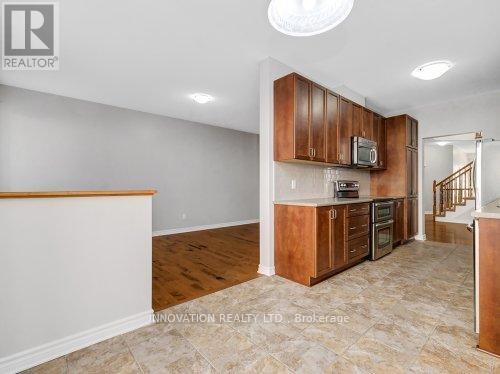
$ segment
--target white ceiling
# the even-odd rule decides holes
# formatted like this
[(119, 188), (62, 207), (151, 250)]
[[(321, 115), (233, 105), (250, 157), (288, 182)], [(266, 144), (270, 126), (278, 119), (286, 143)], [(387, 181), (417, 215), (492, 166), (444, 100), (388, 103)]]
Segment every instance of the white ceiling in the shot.
[[(333, 87), (343, 84), (365, 96), (369, 105), (385, 114), (454, 98), (500, 89), (500, 21), (500, 0), (438, 0), (416, 1), (388, 0), (356, 0), (353, 11), (347, 20), (338, 27), (322, 35), (305, 38), (294, 38), (277, 33), (267, 22), (267, 0), (145, 0), (141, 1), (121, 0), (60, 0), (61, 28), (61, 67), (59, 72), (0, 72), (1, 83), (143, 111), (258, 133), (258, 63), (269, 55)], [(417, 65), (436, 59), (450, 59), (457, 66), (443, 77), (434, 81), (419, 81), (409, 75)], [(194, 92), (205, 92), (214, 95), (217, 101), (204, 105), (194, 104), (187, 96)]]

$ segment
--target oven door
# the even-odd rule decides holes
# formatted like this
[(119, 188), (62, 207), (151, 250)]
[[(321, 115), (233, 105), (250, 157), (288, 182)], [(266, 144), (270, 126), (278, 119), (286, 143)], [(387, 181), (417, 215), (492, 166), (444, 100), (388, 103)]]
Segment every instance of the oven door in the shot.
[(377, 202), (373, 203), (372, 208), (372, 222), (375, 223), (391, 220), (394, 218), (394, 201), (387, 201), (385, 202)]
[(372, 229), (372, 238), (371, 259), (376, 260), (389, 253), (393, 250), (393, 220), (390, 221), (378, 223), (373, 224)]

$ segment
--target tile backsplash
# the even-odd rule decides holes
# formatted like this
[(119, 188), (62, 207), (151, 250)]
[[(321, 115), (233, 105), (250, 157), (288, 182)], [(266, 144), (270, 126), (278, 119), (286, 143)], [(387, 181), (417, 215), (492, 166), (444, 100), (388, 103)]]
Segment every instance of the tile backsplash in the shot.
[[(360, 183), (360, 195), (370, 195), (370, 172), (343, 168), (327, 167), (319, 165), (291, 163), (275, 162), (275, 201), (313, 198), (330, 197), (334, 196), (334, 190), (333, 181), (341, 179), (344, 180), (358, 180)], [(295, 188), (292, 188), (293, 181), (295, 181)]]

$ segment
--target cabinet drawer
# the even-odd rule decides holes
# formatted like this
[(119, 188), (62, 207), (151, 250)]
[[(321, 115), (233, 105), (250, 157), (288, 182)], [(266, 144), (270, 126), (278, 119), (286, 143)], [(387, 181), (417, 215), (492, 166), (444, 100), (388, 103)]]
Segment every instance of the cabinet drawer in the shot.
[(348, 243), (348, 260), (350, 261), (353, 259), (355, 259), (368, 255), (369, 251), (369, 237), (370, 236), (367, 235), (351, 240)]
[(350, 239), (369, 234), (369, 230), (370, 216), (368, 215), (359, 216), (349, 217), (347, 222), (348, 228), (347, 226), (348, 234), (348, 239)]
[(348, 215), (349, 217), (354, 216), (369, 215), (370, 211), (370, 204), (368, 203), (365, 203), (361, 204), (352, 204), (348, 205)]

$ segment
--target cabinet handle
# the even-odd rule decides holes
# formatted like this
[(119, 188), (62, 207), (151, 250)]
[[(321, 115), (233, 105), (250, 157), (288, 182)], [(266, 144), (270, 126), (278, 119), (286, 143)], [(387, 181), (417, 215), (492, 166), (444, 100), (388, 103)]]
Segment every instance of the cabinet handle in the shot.
[(336, 209), (332, 209), (331, 211), (330, 209), (330, 219), (332, 219), (332, 220), (337, 218), (337, 213)]
[(352, 253), (356, 252), (356, 250), (351, 250), (348, 252)]
[(367, 245), (363, 245), (363, 246), (360, 247), (362, 248), (367, 248)]
[(316, 150), (317, 149), (313, 148), (313, 157), (316, 157)]
[(348, 229), (353, 230), (357, 229), (357, 227), (351, 227)]

